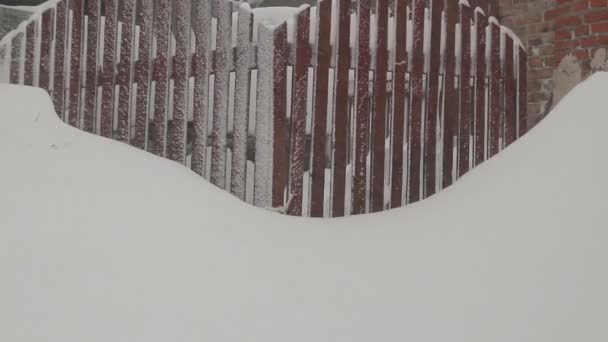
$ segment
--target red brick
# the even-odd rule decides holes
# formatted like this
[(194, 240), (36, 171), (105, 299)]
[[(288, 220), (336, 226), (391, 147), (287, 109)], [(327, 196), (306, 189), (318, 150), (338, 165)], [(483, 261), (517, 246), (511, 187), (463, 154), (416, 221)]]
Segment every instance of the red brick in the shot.
[(608, 21), (608, 9), (606, 10), (590, 13), (585, 15), (585, 21), (589, 23), (604, 21)]
[(608, 1), (606, 0), (589, 0), (589, 5), (591, 8), (595, 8), (608, 7)]
[(569, 40), (565, 41), (559, 41), (555, 43), (555, 49), (557, 50), (572, 49), (576, 47), (578, 47), (579, 42), (576, 40)]
[(600, 45), (607, 44), (608, 44), (608, 36), (597, 36), (599, 37), (594, 37), (586, 38), (581, 40), (581, 47), (585, 48), (596, 47)]
[(528, 63), (531, 68), (535, 68), (544, 66), (544, 61), (542, 57), (531, 57), (528, 59)]
[(608, 23), (599, 23), (597, 24), (593, 24), (591, 27), (593, 33), (604, 33), (608, 32)]
[(572, 11), (575, 12), (580, 12), (586, 10), (588, 7), (589, 9), (589, 1), (587, 0), (583, 0), (574, 4), (571, 8)]
[(589, 26), (587, 25), (579, 25), (575, 30), (575, 36), (578, 37), (585, 36), (589, 34)]
[(570, 11), (570, 6), (562, 6), (545, 12), (545, 20), (550, 20), (567, 13)]
[(581, 18), (577, 16), (568, 16), (566, 17), (561, 17), (556, 19), (556, 25), (559, 27), (575, 26), (581, 24)]
[(534, 70), (528, 72), (528, 77), (531, 79), (547, 79), (551, 77), (553, 73), (553, 69), (549, 68), (548, 69)]
[(568, 40), (572, 39), (572, 32), (569, 30), (561, 30), (556, 33), (555, 38), (557, 41)]

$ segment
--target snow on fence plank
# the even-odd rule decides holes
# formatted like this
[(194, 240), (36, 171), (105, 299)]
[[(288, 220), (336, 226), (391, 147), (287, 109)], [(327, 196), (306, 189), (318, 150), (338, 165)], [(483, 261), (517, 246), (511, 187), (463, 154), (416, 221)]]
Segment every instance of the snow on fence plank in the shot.
[[(354, 169), (352, 187), (352, 214), (362, 214), (366, 212), (367, 164), (367, 157), (369, 150), (370, 97), (369, 90), (369, 73), (371, 61), (370, 54), (370, 4), (371, 0), (358, 0), (358, 33), (356, 75), (356, 120), (354, 142), (355, 150)], [(399, 0), (401, 16), (406, 11), (405, 0)], [(404, 21), (399, 22), (405, 22), (406, 18), (402, 18)], [(406, 34), (402, 31), (404, 38)]]
[(36, 22), (32, 21), (27, 25), (25, 39), (25, 53), (24, 76), (24, 85), (29, 86), (34, 86), (34, 77), (36, 45)]
[(527, 53), (524, 47), (520, 45), (519, 49), (518, 62), (518, 121), (518, 138), (522, 136), (526, 133), (528, 128), (527, 121), (527, 82), (528, 80), (527, 75)]
[(46, 90), (51, 94), (51, 72), (52, 68), (51, 64), (52, 50), (52, 42), (55, 34), (54, 30), (55, 12), (55, 8), (49, 8), (42, 14), (41, 31), (40, 60), (39, 71), (39, 79), (38, 86)]
[(472, 115), (470, 78), (471, 74), (471, 24), (472, 10), (468, 5), (460, 4), (460, 39), (461, 43), (460, 72), (459, 79), (460, 83), (459, 88), (460, 95), (459, 116), (458, 153), (457, 157), (458, 163), (458, 177), (461, 177), (469, 171), (470, 167), (470, 144)]
[(505, 81), (504, 100), (504, 118), (505, 122), (504, 145), (506, 147), (515, 141), (517, 136), (517, 86), (515, 78), (514, 44), (512, 39), (509, 35), (505, 34), (504, 65), (504, 75), (503, 77)]
[(344, 216), (345, 212), (346, 169), (347, 157), (347, 144), (348, 112), (349, 70), (351, 63), (350, 38), (350, 0), (338, 0), (337, 44), (335, 88), (334, 95), (335, 100), (334, 107), (333, 143), (334, 149), (333, 158), (333, 167), (331, 199), (331, 215), (334, 217)]
[[(243, 199), (252, 195), (255, 204), (290, 214), (320, 217), (364, 213), (402, 205), (404, 195), (409, 204), (452, 184), (455, 175), (461, 175), (526, 132), (526, 52), (513, 35), (477, 7), (488, 4), (414, 0), (413, 8), (408, 9), (409, 0), (397, 0), (389, 15), (388, 0), (373, 0), (376, 10), (371, 12), (372, 0), (359, 0), (353, 14), (348, 0), (322, 0), (317, 7), (288, 10), (251, 10), (243, 3), (236, 14), (234, 1), (218, 0), (215, 7), (209, 1), (198, 2), (193, 23), (190, 19), (190, 0), (143, 2), (125, 0), (118, 9), (118, 0), (104, 0), (102, 17), (99, 0), (57, 0), (2, 40), (3, 73), (11, 82), (33, 84), (52, 90), (53, 100), (62, 117), (67, 93), (69, 123), (111, 138), (116, 127), (114, 138), (185, 164), (192, 135), (192, 169), (204, 177), (209, 170), (214, 183)], [(210, 97), (213, 102), (211, 158), (207, 154)], [(97, 81), (101, 87), (99, 130), (97, 126)], [(293, 16), (295, 24), (279, 16), (279, 12)], [(70, 63), (64, 65), (68, 46)], [(441, 186), (435, 177), (442, 173)], [(119, 88), (116, 102), (113, 89)], [(307, 173), (308, 154), (312, 159)], [(260, 36), (255, 39), (255, 23)], [(441, 159), (440, 171), (434, 163)]]
[(396, 41), (401, 43), (395, 44), (395, 52), (393, 84), (393, 114), (391, 148), (392, 153), (391, 178), (391, 208), (402, 207), (403, 191), (403, 179), (404, 145), (405, 117), (406, 103), (405, 103), (407, 88), (406, 82), (407, 62), (407, 46), (406, 42), (407, 38), (408, 4), (408, 0), (397, 0), (395, 16), (396, 24)]
[(210, 1), (198, 1), (196, 11), (196, 20), (193, 24), (195, 39), (195, 57), (193, 61), (194, 90), (193, 109), (193, 140), (191, 166), (192, 170), (201, 176), (205, 176), (205, 167), (207, 143), (207, 123), (209, 104), (208, 91), (209, 93), (209, 77), (211, 61), (210, 59), (211, 51), (211, 5)]
[(483, 12), (479, 11), (475, 11), (476, 41), (477, 41), (475, 61), (475, 113), (474, 136), (474, 158), (473, 165), (476, 166), (485, 161), (486, 146), (485, 134), (486, 136), (486, 78), (487, 74), (486, 51), (486, 29), (488, 22), (487, 18)]
[(439, 110), (438, 106), (439, 90), (439, 74), (441, 67), (441, 54), (442, 20), (444, 5), (444, 0), (433, 0), (431, 6), (431, 28), (430, 36), (431, 44), (429, 52), (430, 56), (428, 79), (428, 86), (426, 102), (425, 140), (424, 155), (424, 197), (428, 197), (432, 195), (436, 192), (436, 166), (437, 126)]
[(329, 77), (329, 70), (331, 55), (331, 44), (330, 46), (332, 11), (331, 0), (321, 0), (317, 3), (316, 34), (316, 45), (314, 54), (317, 58), (315, 67), (314, 106), (312, 140), (312, 157), (311, 180), (310, 203), (310, 216), (315, 217), (323, 217), (324, 213), (325, 166), (326, 137)]
[(217, 32), (214, 65), (215, 64), (213, 116), (211, 140), (212, 140), (211, 171), (210, 182), (221, 188), (225, 188), (226, 178), (227, 140), (226, 139), (227, 132), (229, 97), (230, 71), (228, 68), (228, 61), (232, 53), (231, 34), (232, 23), (231, 3), (227, 1), (220, 1), (216, 0), (217, 22)]
[(112, 137), (114, 122), (115, 63), (116, 63), (117, 37), (117, 0), (104, 0), (105, 9), (104, 14), (104, 35), (103, 68), (101, 77), (102, 91), (100, 119), (100, 134), (105, 137)]
[(139, 36), (137, 37), (138, 45), (138, 58), (135, 67), (134, 80), (137, 84), (137, 91), (135, 113), (135, 132), (132, 143), (136, 147), (145, 150), (148, 142), (148, 129), (149, 115), (150, 93), (151, 60), (153, 29), (153, 5), (152, 1), (142, 1), (140, 6), (137, 12), (136, 23), (139, 27)]
[(83, 4), (83, 0), (70, 0), (71, 18), (71, 44), (69, 72), (70, 78), (69, 91), (68, 95), (69, 99), (68, 123), (75, 127), (81, 127), (79, 122), (81, 115), (80, 99), (82, 63), (83, 61), (82, 54), (84, 19)]
[(235, 83), (234, 106), (233, 144), (231, 166), (231, 192), (241, 200), (245, 200), (246, 191), (247, 159), (249, 103), (250, 97), (250, 83), (251, 79), (249, 66), (250, 62), (250, 49), (253, 36), (253, 15), (248, 4), (244, 4), (239, 7), (238, 16)]
[(156, 55), (153, 79), (155, 82), (154, 114), (153, 123), (152, 145), (151, 152), (159, 156), (165, 156), (166, 152), (167, 119), (168, 115), (169, 77), (169, 62), (170, 58), (169, 54), (170, 48), (169, 44), (171, 24), (171, 0), (159, 0), (156, 12), (155, 29), (156, 43)]
[(311, 57), (311, 51), (309, 43), (310, 23), (310, 8), (306, 8), (297, 15), (296, 24), (296, 39), (295, 62), (293, 88), (292, 115), (291, 130), (291, 152), (288, 200), (287, 214), (297, 216), (302, 216), (303, 198), (303, 180), (305, 159), (306, 131), (306, 123), (307, 111), (309, 62)]
[(378, 0), (377, 5), (377, 32), (375, 73), (374, 86), (374, 105), (372, 115), (372, 130), (371, 163), (371, 193), (370, 212), (376, 212), (384, 210), (385, 142), (386, 137), (387, 97), (388, 46), (388, 0)]
[(424, 57), (423, 51), (424, 39), (424, 27), (425, 5), (424, 0), (413, 0), (413, 50), (411, 78), (411, 106), (409, 128), (409, 152), (408, 175), (409, 179), (408, 186), (408, 204), (420, 200), (420, 183), (422, 155), (422, 132), (423, 100), (425, 91), (423, 81)]
[(95, 128), (95, 114), (97, 106), (96, 104), (97, 92), (97, 73), (98, 47), (99, 31), (100, 9), (100, 0), (88, 0), (86, 9), (87, 17), (87, 38), (86, 61), (85, 99), (84, 100), (83, 129), (88, 132), (93, 132)]
[(446, 1), (446, 50), (445, 66), (444, 99), (443, 138), (442, 160), (443, 158), (442, 177), (442, 188), (446, 188), (454, 183), (454, 138), (458, 130), (458, 111), (455, 109), (458, 108), (458, 94), (455, 79), (456, 57), (456, 28), (458, 13), (458, 7), (455, 1)]
[(500, 45), (500, 28), (493, 20), (490, 24), (491, 36), (491, 52), (490, 56), (491, 61), (490, 78), (490, 90), (489, 123), (489, 149), (488, 156), (491, 157), (497, 154), (499, 150), (500, 132), (501, 102), (501, 76)]

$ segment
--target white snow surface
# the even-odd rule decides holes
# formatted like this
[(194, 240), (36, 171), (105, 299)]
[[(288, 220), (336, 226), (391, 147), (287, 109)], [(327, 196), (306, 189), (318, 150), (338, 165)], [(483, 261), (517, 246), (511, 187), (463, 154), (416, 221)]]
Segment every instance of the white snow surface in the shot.
[(328, 220), (291, 218), (249, 206), (209, 184), (180, 165), (64, 125), (54, 116), (48, 95), (39, 90), (0, 85), (0, 154), (3, 158), (0, 173), (0, 341), (30, 342), (185, 341), (371, 341), (456, 342), (497, 341), (598, 342), (608, 340), (608, 261), (607, 176), (605, 91), (608, 87), (608, 74), (597, 74), (571, 92), (547, 119), (500, 155), (478, 167), (452, 187), (421, 203), (384, 213)]

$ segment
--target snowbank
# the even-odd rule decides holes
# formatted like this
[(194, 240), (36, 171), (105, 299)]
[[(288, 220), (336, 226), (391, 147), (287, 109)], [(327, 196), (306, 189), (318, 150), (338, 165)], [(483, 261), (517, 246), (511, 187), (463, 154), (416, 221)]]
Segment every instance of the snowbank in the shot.
[(608, 265), (607, 173), (605, 91), (608, 87), (608, 74), (597, 74), (570, 93), (544, 122), (508, 149), (433, 198), (408, 207), (378, 214), (332, 220), (294, 219), (251, 207), (210, 185), (181, 166), (109, 140), (92, 136), (63, 125), (51, 112), (51, 102), (40, 90), (0, 86), (0, 156), (0, 275), (0, 340), (25, 342), (140, 341), (413, 341), (418, 342), (535, 341), (607, 341)]

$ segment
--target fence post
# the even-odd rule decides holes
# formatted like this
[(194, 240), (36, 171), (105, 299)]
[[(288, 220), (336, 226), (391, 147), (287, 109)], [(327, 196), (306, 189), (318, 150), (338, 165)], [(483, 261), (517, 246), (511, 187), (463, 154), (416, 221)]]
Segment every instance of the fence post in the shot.
[(396, 27), (395, 61), (393, 68), (393, 108), (392, 141), (391, 192), (391, 209), (402, 206), (403, 192), (403, 169), (404, 153), (405, 105), (407, 88), (406, 81), (406, 74), (408, 66), (407, 49), (407, 10), (408, 0), (397, 0), (395, 17)]
[(35, 62), (36, 60), (35, 51), (36, 53), (36, 21), (32, 21), (26, 26), (25, 45), (24, 84), (24, 85), (29, 86), (34, 86), (34, 71), (36, 68)]
[(488, 20), (484, 13), (479, 10), (475, 10), (475, 22), (477, 33), (476, 42), (477, 40), (475, 63), (476, 67), (475, 76), (475, 102), (474, 155), (474, 165), (477, 166), (485, 160), (486, 148), (486, 142), (485, 138), (486, 130), (486, 69), (486, 31)]
[(251, 76), (250, 78), (250, 60), (249, 56), (253, 30), (253, 15), (249, 6), (246, 2), (239, 7), (238, 16), (236, 59), (235, 86), (234, 101), (234, 120), (231, 177), (231, 185), (230, 189), (233, 194), (242, 200), (245, 200), (246, 190), (247, 156), (250, 89)]
[(39, 86), (47, 91), (51, 96), (51, 56), (53, 55), (52, 46), (52, 42), (55, 35), (54, 30), (55, 12), (55, 8), (49, 8), (42, 14), (41, 33), (40, 62), (39, 69)]
[(155, 93), (152, 145), (151, 152), (159, 156), (166, 156), (166, 150), (167, 120), (168, 115), (169, 75), (171, 20), (171, 0), (159, 0), (156, 13), (155, 30), (155, 35), (157, 39), (156, 56), (154, 69)]
[(103, 63), (103, 67), (101, 79), (102, 87), (101, 111), (100, 116), (100, 135), (106, 137), (112, 137), (114, 121), (114, 106), (115, 64), (117, 44), (117, 0), (104, 0), (105, 9), (104, 16), (104, 40)]
[(528, 128), (527, 121), (527, 80), (528, 82), (527, 73), (527, 53), (524, 47), (520, 45), (519, 50), (519, 60), (518, 65), (519, 69), (518, 82), (519, 85), (518, 90), (518, 97), (519, 101), (518, 108), (518, 138), (522, 136), (526, 133)]
[(314, 103), (312, 142), (311, 190), (310, 193), (310, 216), (315, 217), (323, 217), (324, 213), (325, 164), (327, 112), (328, 97), (329, 69), (331, 54), (331, 49), (330, 42), (332, 13), (331, 0), (320, 0), (317, 4), (317, 17), (316, 44), (315, 53), (316, 57), (315, 70)]
[(296, 50), (293, 87), (291, 141), (291, 155), (290, 168), (288, 205), (287, 212), (289, 215), (302, 216), (303, 184), (303, 178), (305, 159), (306, 131), (307, 100), (308, 90), (308, 71), (311, 54), (309, 42), (310, 22), (310, 8), (306, 8), (297, 15), (296, 32)]
[(68, 123), (75, 127), (80, 127), (80, 95), (82, 66), (83, 46), (83, 41), (82, 36), (84, 31), (83, 28), (84, 17), (83, 8), (83, 0), (71, 0), (70, 3), (72, 11), (71, 34), (71, 40), (70, 65), (69, 69), (70, 74)]
[(457, 155), (458, 165), (458, 177), (461, 177), (469, 171), (470, 167), (470, 146), (472, 114), (471, 99), (471, 87), (470, 83), (471, 69), (471, 45), (470, 41), (471, 23), (471, 9), (468, 5), (460, 4), (460, 27), (461, 47), (459, 84), (460, 99), (459, 112), (458, 157)]
[(514, 45), (513, 38), (505, 32), (504, 34), (505, 46), (503, 59), (504, 67), (504, 74), (503, 78), (505, 86), (504, 95), (504, 115), (505, 127), (504, 140), (503, 144), (505, 147), (514, 142), (517, 136), (517, 94), (514, 63)]
[(444, 85), (444, 104), (443, 127), (443, 142), (442, 157), (443, 161), (442, 176), (442, 188), (446, 188), (454, 183), (454, 137), (457, 133), (458, 121), (458, 110), (456, 110), (458, 103), (458, 94), (456, 90), (455, 77), (455, 29), (457, 21), (457, 12), (458, 8), (456, 2), (451, 0), (446, 0), (446, 49)]
[(491, 66), (490, 73), (490, 92), (489, 96), (490, 102), (488, 118), (489, 118), (489, 148), (488, 157), (491, 157), (497, 154), (499, 150), (500, 126), (501, 106), (500, 102), (501, 98), (500, 93), (501, 64), (500, 57), (500, 26), (496, 23), (493, 20), (490, 25), (491, 45), (490, 59)]
[(142, 1), (139, 9), (137, 12), (137, 21), (139, 25), (139, 47), (138, 60), (135, 69), (134, 81), (137, 82), (137, 93), (135, 115), (135, 135), (133, 141), (133, 146), (145, 150), (148, 142), (149, 102), (151, 79), (151, 55), (153, 31), (153, 1)]
[(118, 92), (117, 134), (115, 139), (128, 144), (130, 140), (130, 131), (131, 125), (130, 118), (132, 94), (132, 66), (134, 38), (135, 0), (122, 0), (123, 7), (119, 12), (119, 20), (122, 24), (120, 43), (120, 61), (118, 65), (117, 83), (119, 87)]
[(95, 119), (97, 91), (97, 63), (98, 41), (99, 30), (100, 10), (101, 6), (99, 0), (88, 0), (86, 12), (88, 16), (87, 46), (85, 92), (83, 130), (93, 132), (95, 128)]

